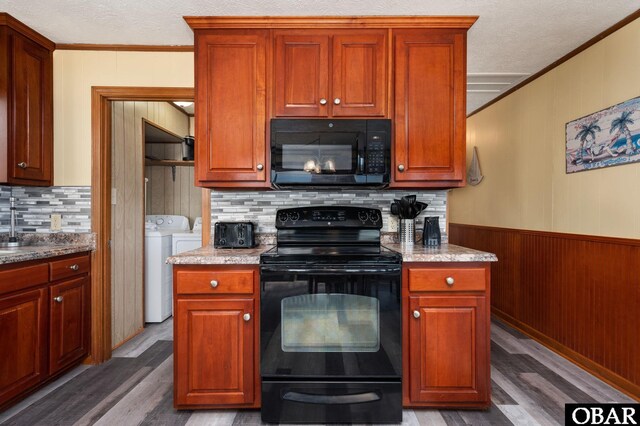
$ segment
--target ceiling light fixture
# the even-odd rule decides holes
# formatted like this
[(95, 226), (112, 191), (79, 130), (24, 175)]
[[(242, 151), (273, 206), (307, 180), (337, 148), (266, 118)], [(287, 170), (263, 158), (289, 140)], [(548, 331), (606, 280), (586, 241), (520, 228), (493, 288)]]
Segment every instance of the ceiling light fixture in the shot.
[(180, 101), (174, 101), (173, 103), (178, 106), (182, 108), (186, 108), (194, 104), (192, 103), (194, 102)]

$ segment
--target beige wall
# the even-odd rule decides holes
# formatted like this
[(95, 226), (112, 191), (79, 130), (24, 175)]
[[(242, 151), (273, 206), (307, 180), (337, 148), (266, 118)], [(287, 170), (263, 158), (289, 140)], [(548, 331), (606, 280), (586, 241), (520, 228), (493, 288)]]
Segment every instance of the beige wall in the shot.
[(60, 186), (91, 185), (91, 86), (188, 87), (194, 87), (194, 58), (192, 52), (124, 52), (55, 50), (54, 58), (54, 184)]
[(565, 124), (572, 120), (640, 95), (640, 20), (636, 20), (543, 76), (468, 119), (467, 145), (468, 165), (473, 147), (477, 146), (484, 179), (479, 185), (451, 191), (449, 199), (450, 222), (560, 232), (633, 238), (640, 238), (640, 163), (565, 175)]

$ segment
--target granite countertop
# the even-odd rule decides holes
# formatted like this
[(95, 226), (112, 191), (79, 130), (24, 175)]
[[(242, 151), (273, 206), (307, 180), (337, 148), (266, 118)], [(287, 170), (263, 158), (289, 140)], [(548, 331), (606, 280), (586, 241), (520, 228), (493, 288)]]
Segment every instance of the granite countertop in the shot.
[(407, 246), (395, 243), (390, 244), (383, 244), (388, 248), (402, 254), (403, 262), (494, 262), (498, 261), (496, 254), (481, 251), (452, 244), (443, 244), (439, 247), (426, 247), (419, 243)]
[(259, 264), (261, 254), (273, 247), (272, 245), (267, 245), (261, 244), (256, 247), (248, 249), (217, 249), (212, 246), (206, 246), (193, 250), (185, 252), (172, 256), (167, 259), (167, 263), (172, 264)]
[[(425, 247), (420, 244), (409, 246), (391, 243), (386, 243), (386, 247), (402, 254), (404, 262), (495, 262), (498, 258), (493, 254), (451, 244), (444, 244), (436, 248)], [(166, 263), (175, 264), (259, 264), (261, 254), (274, 246), (262, 244), (252, 249), (217, 249), (212, 246), (208, 246), (169, 257)]]
[[(0, 248), (0, 265), (33, 260), (44, 259), (70, 254), (91, 251), (95, 250), (95, 234), (63, 233), (56, 234), (18, 234), (18, 239), (29, 243), (30, 245), (14, 248)], [(0, 237), (0, 241), (8, 241), (8, 235), (3, 233)]]

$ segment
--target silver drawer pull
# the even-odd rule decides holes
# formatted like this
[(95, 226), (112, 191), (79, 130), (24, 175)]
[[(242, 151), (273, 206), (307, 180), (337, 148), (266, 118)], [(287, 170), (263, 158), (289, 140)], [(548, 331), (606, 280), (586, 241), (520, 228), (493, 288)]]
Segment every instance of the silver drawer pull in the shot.
[(245, 313), (243, 316), (243, 320), (246, 322), (250, 320), (251, 318), (251, 317), (250, 313)]
[(446, 281), (445, 279), (447, 285), (452, 286), (454, 285), (455, 281), (453, 277), (446, 277)]
[(21, 162), (17, 164), (18, 167), (24, 169), (28, 168), (27, 167), (27, 163), (25, 162)]
[(57, 296), (58, 297), (54, 297), (53, 301), (54, 299), (55, 302), (60, 303), (63, 301), (63, 297), (61, 296)]
[(414, 310), (413, 313), (414, 318), (420, 318), (421, 315), (419, 311), (418, 310)]
[(70, 265), (69, 268), (70, 269), (74, 271), (80, 270), (79, 269), (79, 265), (77, 264), (72, 264), (74, 265)]
[(219, 284), (217, 280), (211, 280), (210, 284), (212, 288), (214, 288), (218, 287), (218, 283)]

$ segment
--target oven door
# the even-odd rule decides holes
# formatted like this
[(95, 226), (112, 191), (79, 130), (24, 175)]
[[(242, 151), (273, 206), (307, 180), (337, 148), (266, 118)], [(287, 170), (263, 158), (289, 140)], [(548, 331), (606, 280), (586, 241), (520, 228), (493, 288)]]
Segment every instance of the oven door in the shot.
[(261, 372), (263, 380), (332, 379), (339, 380), (398, 380), (402, 375), (401, 324), (401, 265), (354, 266), (326, 265), (315, 268), (291, 265), (262, 265), (261, 272)]
[(328, 185), (363, 184), (367, 182), (364, 172), (364, 150), (366, 134), (366, 120), (286, 120), (278, 119), (271, 122), (271, 167), (272, 183), (279, 186), (294, 185)]

